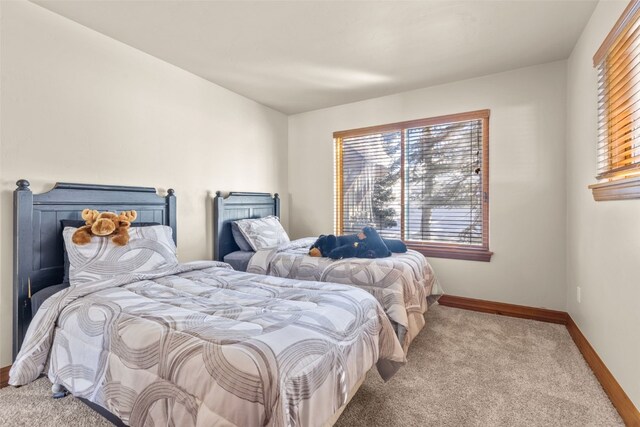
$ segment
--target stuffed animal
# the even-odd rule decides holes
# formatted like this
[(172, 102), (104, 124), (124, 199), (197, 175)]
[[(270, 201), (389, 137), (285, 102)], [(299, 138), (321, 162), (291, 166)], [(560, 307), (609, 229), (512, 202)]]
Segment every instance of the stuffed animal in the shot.
[(123, 246), (127, 244), (129, 240), (129, 235), (128, 230), (131, 224), (137, 217), (136, 210), (124, 211), (118, 215), (112, 212), (105, 212), (99, 213), (97, 210), (85, 209), (82, 212), (82, 217), (85, 221), (86, 225), (79, 228), (75, 231), (72, 237), (72, 241), (78, 245), (83, 245), (89, 243), (93, 235), (103, 237), (112, 235), (112, 242), (119, 246)]
[(337, 259), (353, 257), (364, 258), (380, 258), (390, 256), (392, 252), (399, 253), (403, 253), (407, 251), (406, 245), (401, 240), (381, 238), (376, 230), (371, 227), (365, 227), (362, 232), (357, 234), (340, 236), (330, 235), (321, 235), (311, 247), (309, 251), (309, 256), (320, 257), (325, 256), (333, 259)]
[(353, 234), (351, 235), (336, 236), (334, 235), (320, 235), (319, 237), (309, 249), (309, 256), (316, 257), (327, 257), (331, 251), (338, 247), (349, 245), (351, 246), (360, 240), (357, 234)]

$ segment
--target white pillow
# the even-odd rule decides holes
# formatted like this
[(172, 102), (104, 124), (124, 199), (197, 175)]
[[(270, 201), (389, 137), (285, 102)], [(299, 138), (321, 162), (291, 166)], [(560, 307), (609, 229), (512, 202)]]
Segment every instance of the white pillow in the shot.
[(235, 221), (241, 233), (254, 251), (267, 248), (275, 247), (281, 244), (290, 242), (290, 239), (280, 223), (278, 217), (274, 216), (268, 216), (263, 218), (253, 219), (245, 219)]
[(71, 285), (81, 284), (93, 281), (111, 278), (119, 275), (131, 273), (153, 273), (171, 269), (178, 264), (175, 244), (172, 238), (172, 230), (169, 226), (158, 225), (146, 227), (131, 227), (129, 231), (130, 239), (127, 245), (119, 246), (113, 243), (110, 236), (106, 237), (93, 236), (90, 243), (83, 245), (77, 245), (71, 241), (76, 228), (66, 227), (63, 232), (64, 243), (70, 261), (69, 276)]

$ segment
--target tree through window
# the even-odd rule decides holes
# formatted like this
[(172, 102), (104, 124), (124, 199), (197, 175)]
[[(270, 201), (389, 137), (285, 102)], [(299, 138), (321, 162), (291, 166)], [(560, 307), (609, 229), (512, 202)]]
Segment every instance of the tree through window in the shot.
[(491, 254), (488, 249), (488, 128), (489, 111), (485, 110), (335, 133), (336, 149), (336, 232), (343, 234), (356, 233), (365, 225), (375, 226), (383, 237), (403, 239), (411, 247), (431, 256), (480, 260), (489, 261)]

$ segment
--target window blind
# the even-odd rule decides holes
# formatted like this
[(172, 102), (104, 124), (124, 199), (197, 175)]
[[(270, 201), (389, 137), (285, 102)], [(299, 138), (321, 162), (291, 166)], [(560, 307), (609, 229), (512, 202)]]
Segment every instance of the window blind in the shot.
[(594, 64), (597, 70), (598, 82), (598, 136), (597, 161), (598, 179), (622, 177), (640, 172), (640, 18), (639, 2), (632, 2), (612, 33), (607, 38), (594, 57)]
[(403, 239), (411, 246), (426, 247), (488, 249), (488, 110), (420, 120), (334, 133), (336, 152), (335, 176), (336, 232), (340, 234), (358, 233), (364, 226), (374, 226), (383, 237)]
[(483, 197), (482, 192), (482, 121), (478, 119), (469, 121), (406, 129), (405, 179), (406, 197), (406, 240), (482, 245), (483, 241), (482, 224)]
[(338, 174), (342, 189), (341, 202), (340, 234), (349, 234), (358, 233), (364, 226), (374, 226), (384, 238), (401, 238), (401, 190), (400, 173), (401, 151), (401, 131), (375, 133), (341, 139), (341, 169)]

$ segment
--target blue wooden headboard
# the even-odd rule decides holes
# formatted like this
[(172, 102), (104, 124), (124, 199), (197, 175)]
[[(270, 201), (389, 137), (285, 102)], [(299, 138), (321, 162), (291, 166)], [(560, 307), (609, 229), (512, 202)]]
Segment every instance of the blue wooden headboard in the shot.
[(173, 190), (169, 189), (166, 196), (158, 196), (154, 187), (139, 187), (57, 183), (52, 190), (39, 194), (32, 194), (27, 180), (21, 179), (16, 183), (17, 187), (14, 193), (14, 261), (13, 348), (13, 359), (17, 355), (32, 317), (30, 299), (31, 295), (46, 287), (62, 283), (64, 270), (64, 252), (61, 219), (81, 219), (81, 211), (85, 208), (117, 212), (135, 209), (138, 214), (137, 222), (154, 222), (170, 226), (173, 230), (173, 237), (176, 242), (176, 198)]
[(223, 261), (224, 256), (232, 252), (240, 250), (233, 237), (231, 229), (231, 222), (241, 219), (256, 218), (265, 217), (271, 215), (280, 216), (280, 199), (277, 193), (272, 196), (270, 193), (232, 192), (225, 198), (220, 191), (217, 191), (214, 200), (214, 217), (213, 226), (214, 260)]

